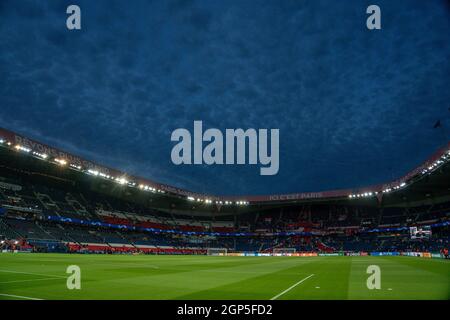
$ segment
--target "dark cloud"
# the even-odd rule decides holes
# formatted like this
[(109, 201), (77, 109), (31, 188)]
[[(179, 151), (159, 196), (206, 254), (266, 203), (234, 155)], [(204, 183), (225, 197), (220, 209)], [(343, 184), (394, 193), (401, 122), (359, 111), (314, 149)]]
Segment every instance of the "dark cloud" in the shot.
[[(82, 31), (70, 32), (65, 27), (65, 10), (71, 1), (24, 1), (2, 0), (0, 7), (0, 125), (109, 165), (162, 182), (198, 191), (220, 194), (254, 194), (320, 190), (379, 183), (401, 175), (424, 160), (450, 138), (450, 120), (448, 115), (450, 60), (450, 13), (441, 0), (377, 1), (382, 10), (382, 30), (370, 32), (365, 28), (365, 9), (371, 3), (367, 1), (206, 1), (77, 1), (82, 10)], [(280, 170), (278, 176), (262, 177), (255, 166), (174, 166), (170, 160), (172, 130), (181, 127), (192, 128), (193, 120), (204, 120), (204, 127), (233, 128), (280, 128)], [(433, 129), (436, 119), (441, 119), (442, 127)]]

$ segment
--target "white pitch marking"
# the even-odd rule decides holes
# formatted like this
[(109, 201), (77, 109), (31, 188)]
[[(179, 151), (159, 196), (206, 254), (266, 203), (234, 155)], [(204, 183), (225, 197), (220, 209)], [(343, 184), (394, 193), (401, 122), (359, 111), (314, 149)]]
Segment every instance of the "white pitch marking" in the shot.
[(275, 300), (292, 289), (306, 280), (315, 275), (313, 274), (312, 274), (307, 277), (299, 281), (287, 289), (275, 296), (270, 299), (271, 300)]
[(7, 294), (1, 294), (0, 292), (0, 296), (3, 296), (15, 298), (25, 299), (32, 300), (44, 300), (42, 299), (30, 297), (22, 296)]
[(392, 291), (392, 288), (388, 288), (387, 290)]
[(55, 278), (51, 278), (35, 279), (20, 280), (16, 280), (10, 281), (0, 282), (0, 284), (16, 283), (27, 282), (37, 281), (52, 280), (59, 280), (59, 278), (57, 278), (53, 277)]
[(320, 287), (318, 286), (314, 287), (317, 289), (320, 289)]
[(0, 272), (11, 273), (23, 274), (34, 275), (50, 277), (61, 278), (67, 279), (65, 278), (67, 277), (55, 275), (43, 274), (36, 273), (24, 272), (17, 271), (5, 270), (0, 270)]

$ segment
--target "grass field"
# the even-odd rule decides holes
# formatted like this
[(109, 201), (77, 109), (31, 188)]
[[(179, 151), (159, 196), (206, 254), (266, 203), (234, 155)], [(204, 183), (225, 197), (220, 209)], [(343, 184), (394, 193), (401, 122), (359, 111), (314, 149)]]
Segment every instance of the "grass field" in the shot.
[[(198, 299), (287, 299), (291, 300), (306, 299), (449, 299), (449, 281), (450, 261), (409, 257), (224, 257), (202, 256), (154, 256), (100, 255), (34, 254), (14, 254), (2, 253), (0, 257), (0, 299)], [(66, 286), (66, 268), (70, 265), (78, 265), (81, 269), (81, 290), (68, 290)], [(369, 290), (365, 284), (369, 275), (365, 272), (369, 265), (378, 265), (381, 269), (381, 289)]]

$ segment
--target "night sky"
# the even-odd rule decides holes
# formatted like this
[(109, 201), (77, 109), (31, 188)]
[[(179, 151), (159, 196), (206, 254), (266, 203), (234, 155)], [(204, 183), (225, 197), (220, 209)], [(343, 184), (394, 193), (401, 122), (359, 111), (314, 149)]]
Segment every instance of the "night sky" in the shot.
[[(385, 182), (401, 176), (418, 165), (450, 140), (450, 5), (444, 0), (371, 1), (357, 0), (336, 1), (226, 0), (131, 1), (95, 0), (48, 1), (0, 0), (0, 126), (100, 163), (167, 184), (194, 191), (219, 195), (260, 194), (318, 191), (361, 186)], [(202, 120), (205, 128), (269, 128), (280, 128), (280, 169), (276, 176), (259, 176), (259, 165), (209, 166), (205, 165), (177, 166), (171, 163), (170, 153), (174, 143), (170, 141), (172, 131), (181, 127), (193, 131), (193, 120)], [(79, 4), (82, 14), (82, 31), (69, 31), (66, 27), (66, 9), (69, 4)], [(382, 30), (369, 31), (366, 27), (366, 7), (371, 4), (380, 5), (382, 14)], [(439, 119), (442, 126), (432, 128)]]

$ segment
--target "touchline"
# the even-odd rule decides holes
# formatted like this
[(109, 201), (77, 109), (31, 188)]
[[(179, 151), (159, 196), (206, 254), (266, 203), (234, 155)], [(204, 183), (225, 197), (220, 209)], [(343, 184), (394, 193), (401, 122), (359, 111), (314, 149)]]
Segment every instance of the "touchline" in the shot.
[[(232, 165), (236, 164), (240, 165), (247, 164), (253, 165), (260, 164), (260, 175), (276, 175), (279, 170), (279, 129), (270, 129), (270, 152), (268, 146), (268, 139), (269, 141), (268, 129), (254, 129), (250, 128), (244, 131), (243, 129), (225, 129), (225, 139), (221, 130), (214, 128), (210, 128), (203, 132), (203, 125), (202, 121), (194, 121), (193, 138), (189, 129), (179, 128), (173, 131), (171, 135), (171, 142), (179, 142), (173, 146), (171, 153), (171, 159), (174, 164), (197, 165), (205, 164), (210, 165)], [(204, 142), (207, 143), (204, 147)]]

